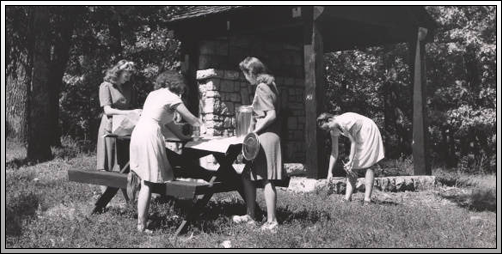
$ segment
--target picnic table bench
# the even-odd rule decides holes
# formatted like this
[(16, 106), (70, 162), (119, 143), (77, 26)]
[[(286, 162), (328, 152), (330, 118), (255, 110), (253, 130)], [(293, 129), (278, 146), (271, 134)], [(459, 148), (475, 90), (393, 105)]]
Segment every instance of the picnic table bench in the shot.
[[(175, 171), (175, 180), (162, 183), (149, 183), (151, 187), (151, 192), (180, 199), (194, 200), (187, 210), (183, 221), (176, 231), (175, 236), (179, 235), (186, 227), (187, 223), (195, 219), (201, 208), (205, 206), (214, 193), (234, 191), (238, 191), (244, 200), (244, 196), (242, 182), (240, 176), (233, 167), (233, 163), (241, 151), (242, 147), (242, 138), (232, 137), (227, 138), (205, 139), (185, 143), (181, 155), (167, 149), (168, 158)], [(127, 173), (129, 173), (129, 161), (119, 172), (110, 172), (106, 171), (73, 169), (68, 171), (69, 180), (77, 182), (91, 184), (107, 186), (105, 191), (96, 202), (92, 213), (100, 213), (117, 193), (120, 189), (123, 192), (127, 202), (129, 202), (126, 192), (127, 184)], [(215, 171), (207, 170), (199, 165), (199, 159), (208, 155), (213, 155), (219, 164), (219, 168)], [(107, 138), (113, 138), (126, 141), (130, 140), (130, 136), (123, 136), (107, 135)], [(278, 186), (289, 186), (289, 179), (278, 183)], [(190, 177), (194, 180), (176, 180), (180, 177)]]

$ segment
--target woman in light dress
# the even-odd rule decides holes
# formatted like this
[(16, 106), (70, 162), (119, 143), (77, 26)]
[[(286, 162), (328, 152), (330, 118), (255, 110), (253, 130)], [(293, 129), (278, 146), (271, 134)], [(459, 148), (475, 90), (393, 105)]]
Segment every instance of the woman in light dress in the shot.
[[(158, 76), (156, 80), (156, 85), (162, 87), (150, 93), (147, 98), (144, 105), (141, 117), (131, 135), (130, 154), (130, 164), (131, 172), (130, 177), (139, 179), (141, 185), (138, 197), (138, 222), (137, 229), (142, 232), (146, 230), (147, 215), (151, 196), (150, 183), (170, 181), (174, 179), (173, 170), (168, 160), (166, 151), (164, 134), (174, 131), (167, 126), (172, 123), (176, 111), (192, 126), (199, 126), (203, 123), (189, 111), (183, 103), (180, 97), (186, 89), (185, 82), (182, 75), (174, 71), (166, 71)], [(183, 134), (177, 133), (178, 137)], [(181, 138), (189, 138), (185, 136)]]
[(256, 188), (255, 183), (261, 181), (263, 185), (265, 198), (267, 209), (267, 222), (260, 228), (263, 230), (274, 231), (278, 225), (276, 217), (276, 205), (277, 201), (275, 185), (274, 181), (282, 180), (287, 177), (283, 168), (281, 144), (280, 141), (279, 104), (279, 94), (273, 76), (269, 75), (265, 66), (260, 60), (254, 57), (247, 57), (239, 65), (245, 77), (251, 85), (257, 85), (252, 105), (253, 111), (253, 118), (255, 123), (253, 131), (259, 136), (260, 146), (260, 150), (253, 162), (248, 162), (243, 173), (243, 180), (244, 190), (247, 208), (247, 214), (243, 216), (234, 216), (233, 221), (237, 223), (244, 223), (254, 224), (255, 212)]
[(347, 173), (347, 186), (346, 190), (345, 201), (351, 201), (353, 192), (356, 186), (357, 175), (353, 170), (366, 170), (366, 176), (364, 204), (370, 203), (374, 180), (374, 171), (371, 167), (384, 158), (384, 149), (382, 139), (377, 125), (370, 119), (362, 115), (355, 113), (348, 112), (340, 115), (334, 115), (327, 113), (321, 114), (317, 119), (318, 126), (322, 129), (330, 132), (332, 141), (332, 149), (328, 169), (328, 180), (332, 178), (332, 171), (338, 158), (338, 139), (340, 135), (348, 137), (351, 142), (351, 148), (348, 162), (344, 164), (344, 168)]

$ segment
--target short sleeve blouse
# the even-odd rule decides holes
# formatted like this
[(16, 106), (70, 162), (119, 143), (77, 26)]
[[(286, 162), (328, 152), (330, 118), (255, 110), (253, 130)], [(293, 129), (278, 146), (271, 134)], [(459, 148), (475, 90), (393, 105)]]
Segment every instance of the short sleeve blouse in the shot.
[(264, 117), (267, 111), (276, 110), (277, 96), (277, 94), (271, 89), (270, 85), (264, 84), (266, 83), (262, 83), (257, 86), (257, 87), (253, 101), (252, 105), (254, 114), (258, 117)]
[(128, 84), (123, 86), (121, 90), (116, 86), (108, 82), (104, 82), (100, 85), (99, 92), (100, 107), (108, 106), (119, 109), (123, 110), (128, 109), (132, 109), (135, 104), (135, 94), (133, 90), (132, 85)]

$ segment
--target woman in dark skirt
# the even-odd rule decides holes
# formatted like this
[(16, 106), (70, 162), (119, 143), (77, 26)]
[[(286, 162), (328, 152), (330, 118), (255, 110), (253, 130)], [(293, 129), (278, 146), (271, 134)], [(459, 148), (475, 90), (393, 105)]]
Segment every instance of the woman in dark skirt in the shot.
[(233, 220), (238, 223), (243, 222), (254, 224), (255, 212), (256, 189), (255, 182), (262, 181), (264, 188), (264, 195), (267, 207), (267, 221), (261, 228), (264, 230), (274, 231), (278, 225), (276, 218), (276, 191), (274, 181), (278, 180), (282, 180), (286, 177), (282, 161), (282, 155), (279, 132), (280, 128), (279, 123), (277, 120), (279, 112), (279, 97), (278, 90), (274, 81), (274, 77), (268, 74), (265, 66), (259, 59), (252, 57), (248, 57), (239, 64), (240, 68), (251, 85), (257, 85), (255, 95), (252, 103), (254, 123), (254, 132), (258, 135), (261, 147), (258, 156), (251, 162), (249, 162), (243, 174), (243, 181), (245, 196), (247, 207), (247, 214), (243, 216), (234, 216)]
[[(119, 171), (121, 166), (123, 166), (128, 159), (126, 158), (128, 147), (117, 147), (116, 140), (109, 138), (103, 136), (112, 132), (112, 120), (114, 115), (125, 115), (133, 111), (141, 112), (141, 109), (134, 109), (136, 102), (136, 95), (132, 85), (129, 81), (132, 73), (134, 72), (134, 63), (126, 60), (120, 60), (117, 64), (108, 70), (104, 79), (99, 88), (99, 95), (100, 105), (103, 109), (103, 113), (98, 131), (97, 148), (97, 169), (108, 171)], [(121, 159), (120, 163), (117, 158)]]

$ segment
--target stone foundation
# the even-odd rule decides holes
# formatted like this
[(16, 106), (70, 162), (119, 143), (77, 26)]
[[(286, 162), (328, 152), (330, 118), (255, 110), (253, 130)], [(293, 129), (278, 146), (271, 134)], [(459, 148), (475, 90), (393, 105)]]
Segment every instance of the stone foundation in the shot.
[[(416, 191), (429, 189), (435, 187), (437, 183), (435, 176), (398, 176), (396, 177), (383, 177), (375, 178), (374, 187), (375, 190), (379, 190), (385, 192), (393, 192)], [(311, 192), (315, 191), (322, 192), (327, 192), (327, 194), (344, 194), (346, 189), (346, 178), (341, 177), (337, 177), (333, 180), (329, 182), (325, 179), (318, 180), (314, 179), (310, 179), (303, 177), (293, 177), (287, 190), (295, 192)], [(365, 191), (365, 178), (358, 178), (356, 186), (356, 191), (361, 192)]]

